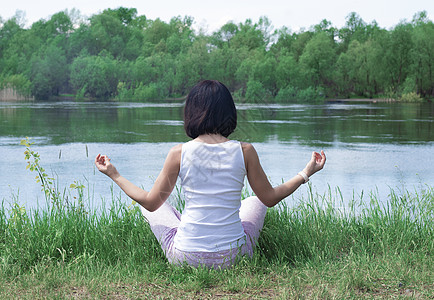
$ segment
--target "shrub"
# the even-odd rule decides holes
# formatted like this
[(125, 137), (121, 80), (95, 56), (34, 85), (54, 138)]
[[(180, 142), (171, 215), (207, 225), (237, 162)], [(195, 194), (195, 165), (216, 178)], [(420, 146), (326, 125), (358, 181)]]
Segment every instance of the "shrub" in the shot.
[(324, 93), (320, 90), (310, 86), (310, 87), (307, 88), (302, 90), (299, 90), (297, 94), (297, 99), (301, 101), (316, 101), (323, 100), (325, 97)]
[(410, 92), (408, 93), (403, 93), (400, 98), (399, 96), (399, 101), (406, 102), (423, 102), (424, 100), (420, 95), (415, 92)]
[(145, 85), (141, 83), (134, 91), (134, 99), (140, 101), (155, 100), (159, 98), (159, 94), (158, 91), (157, 86), (155, 83), (151, 83), (147, 85)]
[(287, 87), (280, 89), (278, 93), (275, 98), (275, 100), (279, 102), (283, 102), (293, 100), (297, 100), (297, 90), (295, 87), (291, 86), (287, 86)]
[(245, 96), (248, 102), (249, 101), (256, 102), (256, 101), (263, 100), (269, 95), (269, 92), (264, 87), (261, 82), (254, 80), (249, 80), (247, 83), (246, 95)]

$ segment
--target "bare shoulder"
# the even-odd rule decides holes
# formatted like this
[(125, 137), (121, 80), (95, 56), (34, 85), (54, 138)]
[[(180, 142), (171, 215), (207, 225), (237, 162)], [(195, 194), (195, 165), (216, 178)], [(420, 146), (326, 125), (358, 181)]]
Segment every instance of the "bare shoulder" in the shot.
[(256, 166), (257, 165), (259, 161), (257, 153), (255, 149), (252, 144), (244, 142), (241, 142), (242, 152), (243, 150), (244, 161), (247, 172), (249, 172), (249, 169)]
[(249, 156), (255, 153), (256, 153), (256, 151), (252, 144), (245, 142), (241, 142), (241, 145), (244, 156)]
[(170, 150), (167, 156), (167, 158), (179, 164), (181, 159), (182, 145), (183, 144), (179, 144), (174, 146), (170, 149)]
[(182, 150), (182, 145), (184, 144), (178, 144), (174, 146), (170, 149), (170, 153), (171, 152), (175, 154), (180, 154)]

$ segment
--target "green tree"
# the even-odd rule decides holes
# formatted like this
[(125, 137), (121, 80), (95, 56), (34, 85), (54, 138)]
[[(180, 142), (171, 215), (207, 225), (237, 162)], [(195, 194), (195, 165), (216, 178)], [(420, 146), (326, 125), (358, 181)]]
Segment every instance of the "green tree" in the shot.
[(17, 72), (17, 68), (19, 53), (8, 49), (18, 50), (20, 49), (15, 49), (13, 40), (18, 36), (24, 32), (24, 30), (20, 23), (20, 15), (16, 14), (15, 16), (9, 19), (5, 22), (2, 22), (0, 28), (0, 72), (4, 74), (9, 73), (13, 74)]
[(336, 59), (336, 55), (333, 42), (326, 33), (322, 32), (315, 35), (307, 44), (300, 59), (300, 64), (304, 74), (304, 78), (306, 79), (304, 87), (317, 87), (321, 86), (325, 88), (331, 89), (333, 88), (333, 84), (332, 80), (334, 67)]
[(291, 42), (291, 46), (290, 51), (293, 55), (297, 62), (298, 62), (305, 49), (305, 48), (308, 43), (312, 38), (315, 34), (309, 31), (304, 31), (306, 32), (301, 32), (297, 34), (295, 32), (293, 35), (293, 41)]
[(212, 34), (211, 39), (211, 43), (215, 45), (219, 48), (227, 47), (231, 48), (231, 41), (238, 32), (239, 31), (238, 27), (235, 23), (231, 22), (229, 22), (224, 25), (217, 31)]
[(245, 97), (247, 101), (252, 102), (257, 102), (265, 99), (269, 96), (269, 92), (265, 89), (261, 82), (258, 81), (253, 79), (250, 79), (247, 83)]
[(412, 28), (410, 24), (406, 23), (401, 23), (392, 30), (389, 36), (387, 47), (385, 47), (384, 58), (385, 63), (384, 66), (387, 75), (387, 84), (396, 92), (401, 84), (404, 82), (409, 72), (410, 62), (410, 52), (413, 46), (411, 35)]
[(294, 40), (294, 36), (291, 31), (291, 30), (284, 26), (284, 27), (281, 28), (275, 31), (276, 42), (271, 46), (271, 51), (276, 53), (283, 50), (284, 49), (288, 51), (290, 51)]
[(277, 59), (277, 68), (274, 70), (276, 79), (276, 85), (278, 90), (285, 88), (289, 86), (296, 87), (302, 86), (301, 80), (301, 72), (300, 67), (293, 55), (286, 50), (282, 50)]
[(114, 97), (116, 92), (119, 80), (118, 79), (118, 68), (115, 60), (108, 56), (102, 54), (98, 56), (89, 56), (77, 57), (72, 64), (71, 67), (70, 83), (75, 90), (88, 97), (102, 99), (108, 99)]
[(149, 25), (147, 27), (144, 32), (145, 40), (149, 42), (153, 45), (157, 45), (160, 41), (165, 41), (171, 34), (171, 26), (158, 18), (153, 21), (150, 21)]
[(412, 39), (413, 47), (410, 53), (411, 59), (410, 76), (415, 82), (416, 86), (416, 90), (414, 91), (428, 97), (434, 97), (434, 24), (427, 19), (426, 12), (420, 12), (413, 17), (413, 25), (414, 29), (412, 33)]
[(125, 20), (115, 12), (111, 10), (106, 10), (99, 15), (95, 15), (90, 18), (90, 24), (88, 33), (85, 35), (86, 39), (87, 49), (91, 55), (98, 55), (103, 51), (107, 51), (116, 58), (118, 57), (122, 57), (125, 47), (131, 36), (131, 30), (125, 23), (124, 25)]
[(333, 42), (336, 39), (334, 38), (338, 36), (338, 30), (334, 27), (333, 27), (331, 22), (325, 19), (324, 19), (318, 24), (313, 26), (313, 32), (318, 33), (324, 32), (330, 37)]
[(48, 99), (52, 96), (57, 96), (67, 83), (69, 74), (66, 60), (66, 56), (63, 50), (52, 43), (47, 48), (42, 56), (43, 57), (36, 57), (33, 59), (31, 72), (32, 90), (33, 95), (38, 99)]
[(351, 69), (349, 73), (349, 80), (352, 82), (353, 90), (357, 95), (364, 96), (372, 96), (372, 76), (370, 67), (371, 65), (369, 51), (371, 48), (371, 41), (361, 43), (354, 39), (350, 44), (348, 50), (346, 54), (348, 59), (346, 63), (350, 65)]
[(251, 19), (247, 19), (244, 23), (240, 23), (238, 26), (239, 29), (231, 39), (231, 45), (236, 48), (246, 47), (250, 50), (256, 49), (260, 48), (265, 50), (269, 43), (270, 43), (271, 37), (270, 29), (271, 25), (269, 21), (266, 17), (260, 17), (259, 22), (254, 24)]
[(344, 27), (339, 30), (338, 35), (339, 39), (342, 41), (340, 45), (341, 47), (340, 51), (344, 53), (347, 49), (351, 41), (356, 40), (360, 42), (363, 42), (367, 40), (367, 25), (365, 21), (355, 12), (351, 12), (346, 18), (346, 23)]
[(191, 47), (189, 48), (187, 53), (183, 54), (177, 56), (176, 67), (176, 75), (174, 78), (175, 83), (177, 92), (182, 95), (186, 95), (189, 89), (196, 83), (200, 80), (204, 79), (209, 78), (209, 56), (208, 54), (209, 50), (207, 40), (203, 38), (197, 38), (193, 43)]

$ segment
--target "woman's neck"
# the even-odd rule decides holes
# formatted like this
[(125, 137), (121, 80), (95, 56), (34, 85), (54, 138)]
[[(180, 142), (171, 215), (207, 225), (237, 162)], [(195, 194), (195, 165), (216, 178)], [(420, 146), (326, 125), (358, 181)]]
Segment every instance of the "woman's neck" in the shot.
[(194, 141), (206, 143), (211, 144), (215, 144), (222, 143), (230, 140), (219, 134), (204, 134), (199, 136), (194, 140)]

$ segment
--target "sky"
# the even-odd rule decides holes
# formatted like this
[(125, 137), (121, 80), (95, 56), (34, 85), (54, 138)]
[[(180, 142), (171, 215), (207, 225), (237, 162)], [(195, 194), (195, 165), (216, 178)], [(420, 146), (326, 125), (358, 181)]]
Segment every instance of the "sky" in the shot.
[(0, 16), (4, 21), (14, 16), (17, 10), (25, 12), (26, 27), (41, 19), (49, 20), (50, 16), (60, 11), (76, 9), (80, 11), (81, 15), (88, 17), (99, 13), (108, 8), (114, 9), (119, 7), (136, 8), (139, 15), (145, 15), (149, 20), (159, 18), (167, 23), (172, 17), (181, 16), (193, 16), (195, 29), (201, 28), (207, 33), (212, 33), (230, 20), (236, 23), (244, 22), (249, 19), (256, 23), (261, 16), (267, 16), (275, 29), (286, 27), (297, 33), (302, 28), (306, 29), (321, 22), (325, 18), (334, 26), (340, 28), (344, 26), (349, 13), (356, 12), (367, 24), (375, 20), (382, 28), (390, 29), (403, 20), (411, 21), (414, 14), (423, 10), (427, 11), (429, 20), (434, 20), (434, 0), (299, 0), (295, 1), (287, 0), (225, 0), (215, 1), (193, 0), (122, 0), (31, 0), (0, 0)]

